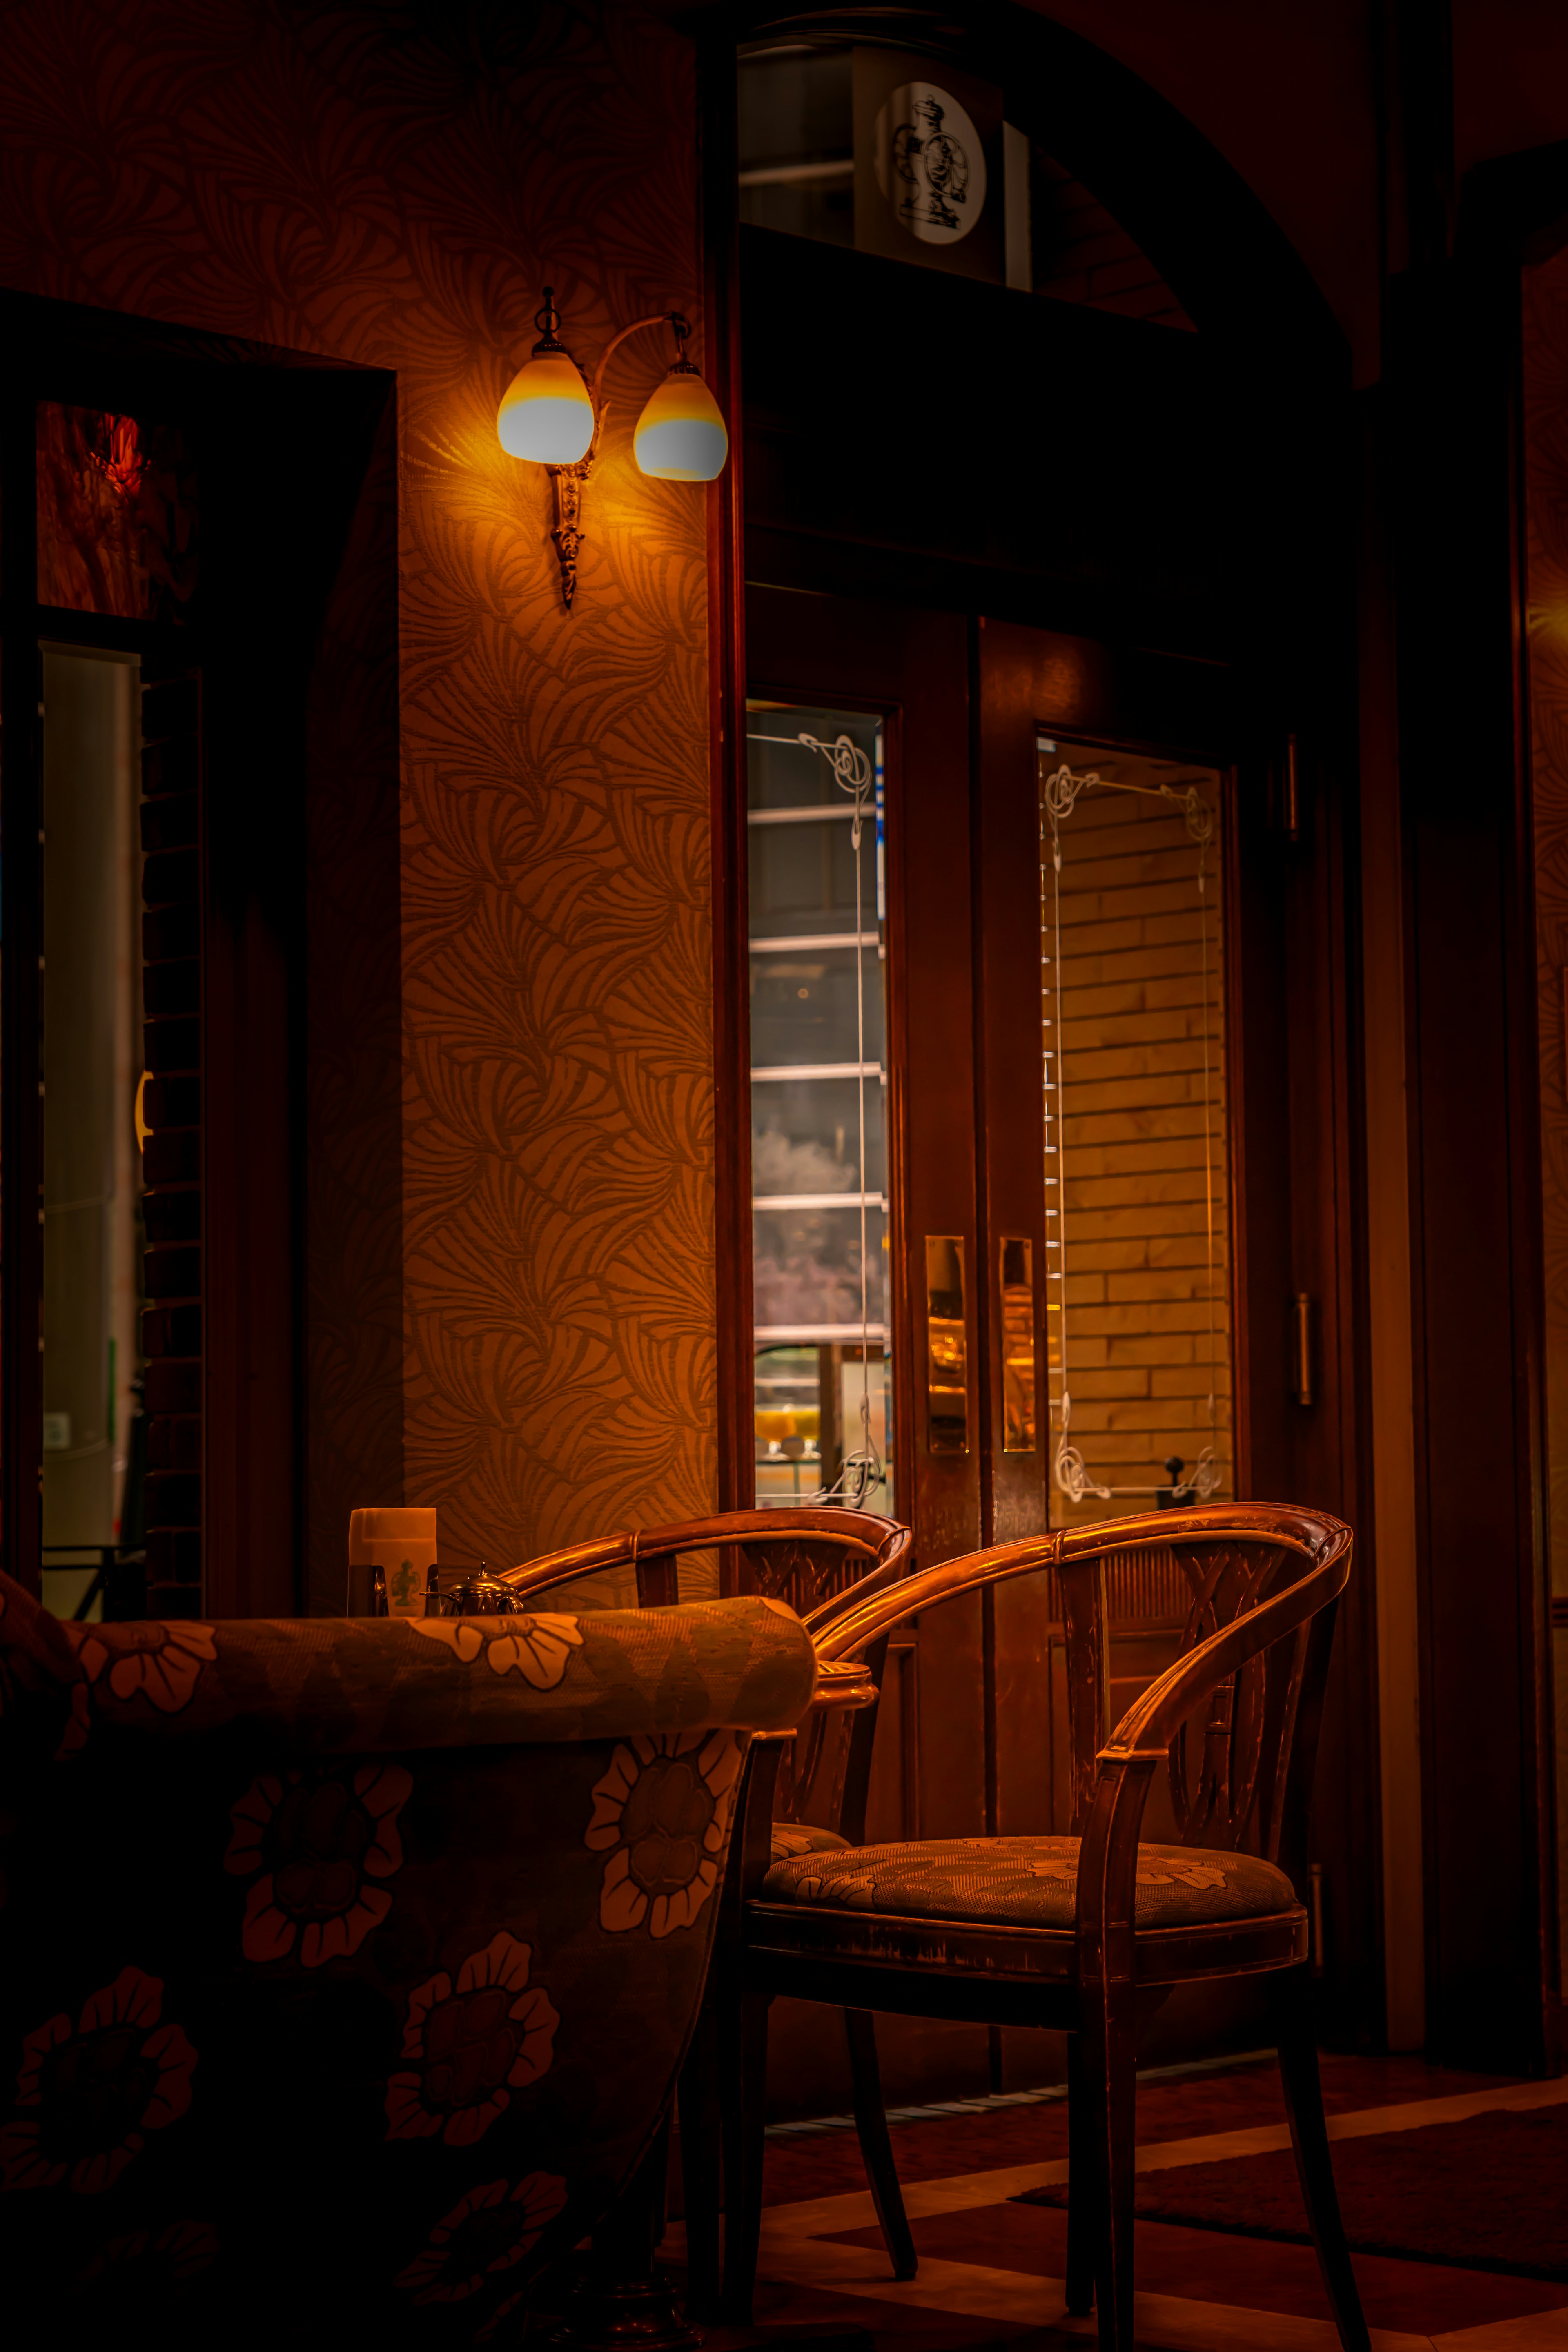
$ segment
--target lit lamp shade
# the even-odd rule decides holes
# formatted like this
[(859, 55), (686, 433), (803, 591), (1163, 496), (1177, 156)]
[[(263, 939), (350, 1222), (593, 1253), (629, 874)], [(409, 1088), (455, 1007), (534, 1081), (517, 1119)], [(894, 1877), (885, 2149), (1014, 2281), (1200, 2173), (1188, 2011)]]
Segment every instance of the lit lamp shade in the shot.
[(709, 481), (717, 478), (726, 463), (728, 446), (726, 425), (711, 394), (689, 362), (677, 362), (647, 401), (635, 430), (634, 451), (637, 466), (647, 476), (683, 481)]
[(501, 446), (517, 458), (549, 464), (574, 464), (585, 456), (593, 440), (595, 418), (588, 391), (575, 362), (562, 351), (541, 352), (529, 360), (510, 383), (500, 405), (497, 422)]

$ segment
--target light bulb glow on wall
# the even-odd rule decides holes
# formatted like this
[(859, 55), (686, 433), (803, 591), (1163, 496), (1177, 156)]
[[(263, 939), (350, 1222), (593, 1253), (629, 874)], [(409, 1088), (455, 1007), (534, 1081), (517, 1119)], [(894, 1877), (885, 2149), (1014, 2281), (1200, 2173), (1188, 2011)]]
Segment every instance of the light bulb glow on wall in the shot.
[(548, 464), (574, 464), (584, 457), (594, 438), (595, 415), (588, 390), (574, 362), (559, 347), (540, 346), (512, 380), (501, 400), (496, 423), (502, 447), (515, 457)]
[(672, 480), (703, 482), (716, 479), (727, 459), (728, 439), (725, 425), (714, 397), (690, 362), (677, 360), (645, 405), (634, 435), (634, 455), (640, 470), (647, 476)]

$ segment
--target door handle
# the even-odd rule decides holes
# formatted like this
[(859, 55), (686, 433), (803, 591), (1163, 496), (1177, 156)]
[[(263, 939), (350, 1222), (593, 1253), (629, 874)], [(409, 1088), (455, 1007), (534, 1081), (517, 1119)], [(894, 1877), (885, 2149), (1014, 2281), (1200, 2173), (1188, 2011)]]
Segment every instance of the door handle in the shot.
[(926, 1370), (928, 1451), (932, 1454), (962, 1455), (969, 1451), (969, 1417), (965, 1262), (965, 1245), (963, 1236), (928, 1234), (925, 1238), (926, 1287)]
[(1292, 1318), (1292, 1373), (1294, 1400), (1300, 1406), (1310, 1407), (1314, 1401), (1314, 1368), (1312, 1345), (1311, 1304), (1309, 1294), (1300, 1291), (1295, 1297)]
[(1003, 1448), (1005, 1454), (1029, 1454), (1037, 1447), (1036, 1303), (1032, 1239), (1005, 1236), (998, 1244), (998, 1294), (997, 1328), (1001, 1336), (1002, 1361)]

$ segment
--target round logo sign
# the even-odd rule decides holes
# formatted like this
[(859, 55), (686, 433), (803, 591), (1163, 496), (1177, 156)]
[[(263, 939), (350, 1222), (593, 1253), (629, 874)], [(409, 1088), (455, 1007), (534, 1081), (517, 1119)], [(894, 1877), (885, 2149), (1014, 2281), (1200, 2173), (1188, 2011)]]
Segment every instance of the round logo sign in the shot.
[(926, 82), (910, 82), (894, 90), (878, 112), (874, 159), (879, 188), (898, 221), (921, 242), (947, 245), (960, 241), (974, 227), (983, 208), (987, 187), (982, 142), (968, 113), (949, 92)]

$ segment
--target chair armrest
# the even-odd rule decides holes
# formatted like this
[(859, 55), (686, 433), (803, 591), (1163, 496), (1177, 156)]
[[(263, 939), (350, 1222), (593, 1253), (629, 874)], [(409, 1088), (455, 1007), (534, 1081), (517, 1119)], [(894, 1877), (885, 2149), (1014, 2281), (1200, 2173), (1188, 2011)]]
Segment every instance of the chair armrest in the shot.
[(581, 1544), (499, 1573), (497, 1580), (524, 1597), (532, 1598), (591, 1572), (636, 1561), (637, 1540), (630, 1530), (607, 1537)]
[(831, 1622), (822, 1626), (818, 1611), (809, 1622), (820, 1658), (845, 1661), (861, 1654), (870, 1644), (912, 1614), (962, 1594), (1058, 1563), (1064, 1536), (1058, 1531), (959, 1558), (883, 1585), (879, 1575), (876, 1590), (864, 1596), (861, 1588), (845, 1596)]

